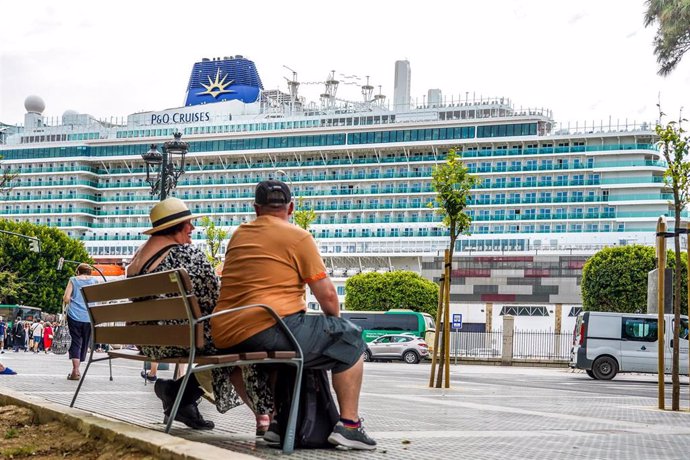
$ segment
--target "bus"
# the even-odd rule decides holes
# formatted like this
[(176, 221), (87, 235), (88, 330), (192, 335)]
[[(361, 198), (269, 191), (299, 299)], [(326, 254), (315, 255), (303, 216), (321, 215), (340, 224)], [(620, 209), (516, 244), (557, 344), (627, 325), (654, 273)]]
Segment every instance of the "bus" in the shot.
[(392, 309), (385, 312), (359, 311), (341, 311), (341, 317), (350, 321), (362, 328), (362, 334), (365, 342), (370, 342), (380, 336), (390, 334), (412, 334), (423, 339), (429, 344), (433, 344), (435, 331), (435, 322), (432, 316), (428, 314), (405, 309)]
[(20, 316), (22, 320), (28, 321), (32, 321), (35, 319), (41, 319), (42, 311), (40, 308), (22, 305), (10, 304), (0, 304), (0, 317), (3, 317), (8, 324), (12, 324), (15, 319)]

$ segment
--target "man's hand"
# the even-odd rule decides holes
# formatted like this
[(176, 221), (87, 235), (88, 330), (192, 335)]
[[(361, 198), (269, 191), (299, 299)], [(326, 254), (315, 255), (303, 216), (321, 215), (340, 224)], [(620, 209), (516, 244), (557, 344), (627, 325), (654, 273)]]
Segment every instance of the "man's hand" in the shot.
[(335, 287), (329, 277), (327, 277), (320, 280), (308, 283), (309, 286), (320, 305), (324, 313), (328, 316), (333, 316), (340, 317), (340, 312), (339, 301)]

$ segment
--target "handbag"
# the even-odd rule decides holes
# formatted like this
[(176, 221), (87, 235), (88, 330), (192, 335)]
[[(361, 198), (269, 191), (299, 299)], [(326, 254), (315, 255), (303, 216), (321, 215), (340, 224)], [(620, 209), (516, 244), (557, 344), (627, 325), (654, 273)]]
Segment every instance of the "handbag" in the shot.
[[(335, 447), (328, 442), (328, 438), (339, 419), (339, 413), (331, 392), (326, 370), (304, 369), (303, 373), (296, 427), (295, 448), (331, 448)], [(295, 372), (291, 372), (292, 377), (289, 381), (280, 378), (276, 389), (277, 413), (276, 417), (280, 431), (281, 440), (284, 440), (289, 414)]]
[(69, 350), (71, 343), (71, 337), (68, 326), (62, 322), (54, 332), (53, 336), (54, 336), (52, 345), (50, 350), (55, 354), (59, 355), (64, 354)]

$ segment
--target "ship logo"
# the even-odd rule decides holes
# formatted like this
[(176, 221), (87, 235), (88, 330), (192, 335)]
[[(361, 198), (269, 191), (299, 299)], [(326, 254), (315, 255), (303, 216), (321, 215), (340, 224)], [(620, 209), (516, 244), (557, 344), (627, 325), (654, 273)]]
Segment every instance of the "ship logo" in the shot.
[(227, 88), (234, 83), (234, 79), (227, 82), (225, 81), (228, 76), (227, 74), (221, 78), (221, 70), (217, 69), (215, 80), (212, 80), (210, 76), (207, 76), (209, 84), (200, 83), (206, 90), (202, 92), (197, 93), (198, 96), (205, 95), (209, 95), (215, 98), (222, 94), (236, 93), (234, 91)]

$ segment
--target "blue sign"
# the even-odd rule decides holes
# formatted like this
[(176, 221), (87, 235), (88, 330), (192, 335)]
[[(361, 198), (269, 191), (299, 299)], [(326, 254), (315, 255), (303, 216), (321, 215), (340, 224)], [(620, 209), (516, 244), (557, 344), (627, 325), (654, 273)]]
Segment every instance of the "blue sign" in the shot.
[(452, 328), (455, 329), (462, 329), (462, 314), (453, 314), (452, 323)]

